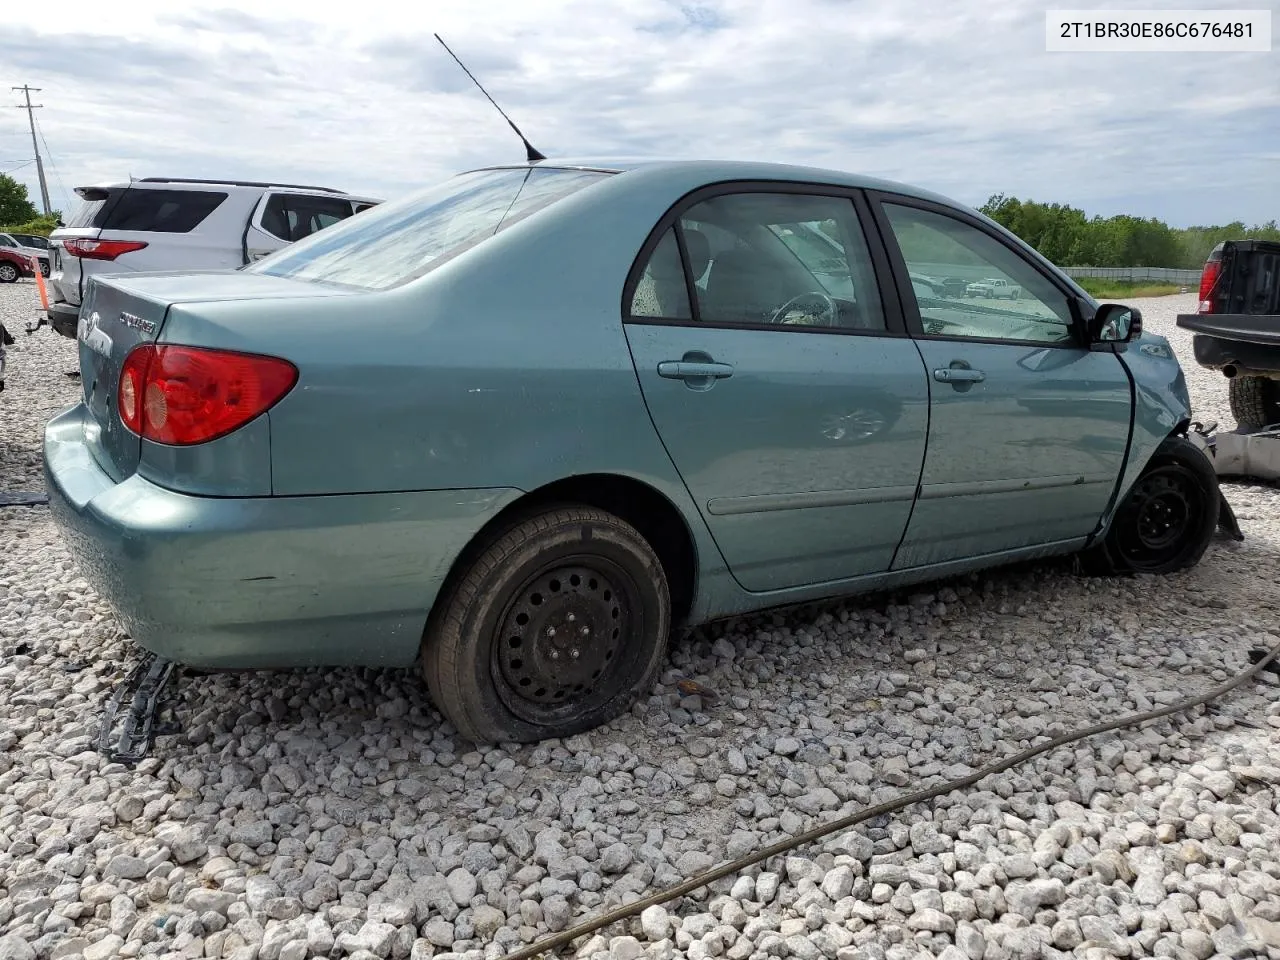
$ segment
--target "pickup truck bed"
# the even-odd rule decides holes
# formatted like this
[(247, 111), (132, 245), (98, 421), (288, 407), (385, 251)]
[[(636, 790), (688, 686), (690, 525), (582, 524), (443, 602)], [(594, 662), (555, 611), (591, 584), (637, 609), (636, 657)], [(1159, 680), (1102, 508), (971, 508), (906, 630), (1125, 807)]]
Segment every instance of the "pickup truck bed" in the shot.
[(1201, 282), (1199, 312), (1177, 316), (1177, 325), (1194, 332), (1193, 345), (1195, 360), (1204, 367), (1221, 371), (1228, 379), (1232, 412), (1241, 427), (1254, 430), (1280, 423), (1280, 243), (1257, 241), (1229, 241), (1218, 245), (1207, 260)]

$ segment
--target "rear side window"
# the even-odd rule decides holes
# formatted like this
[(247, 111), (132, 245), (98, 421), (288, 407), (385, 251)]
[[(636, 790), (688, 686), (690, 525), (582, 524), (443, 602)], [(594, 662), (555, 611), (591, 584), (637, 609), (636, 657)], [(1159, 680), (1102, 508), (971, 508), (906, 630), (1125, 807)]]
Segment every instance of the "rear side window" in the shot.
[(558, 200), (612, 175), (596, 171), (515, 168), (473, 171), (399, 200), (384, 203), (260, 260), (244, 270), (250, 272), (378, 290), (391, 288), (420, 276)]
[(293, 242), (304, 238), (351, 216), (352, 206), (349, 200), (307, 195), (276, 193), (268, 197), (260, 223), (265, 230), (282, 240)]
[(188, 233), (202, 222), (227, 199), (228, 193), (211, 191), (188, 191), (133, 188), (123, 192), (119, 199), (107, 209), (99, 226), (105, 230), (176, 233)]

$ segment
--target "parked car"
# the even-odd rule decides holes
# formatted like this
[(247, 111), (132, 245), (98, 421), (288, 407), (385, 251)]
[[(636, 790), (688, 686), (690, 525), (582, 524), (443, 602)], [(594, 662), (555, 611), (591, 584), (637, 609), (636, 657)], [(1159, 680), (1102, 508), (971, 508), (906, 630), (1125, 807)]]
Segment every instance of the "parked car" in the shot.
[(1178, 315), (1177, 325), (1195, 332), (1193, 348), (1196, 361), (1206, 368), (1218, 370), (1228, 378), (1231, 411), (1239, 426), (1252, 431), (1280, 423), (1280, 243), (1244, 240), (1219, 243), (1206, 259), (1200, 283), (1197, 314)]
[[(466, 738), (485, 744), (568, 736), (619, 716), (656, 680), (671, 629), (790, 603), (894, 587), (1029, 558), (1078, 552), (1099, 571), (1165, 573), (1198, 563), (1226, 509), (1208, 458), (1184, 436), (1192, 416), (1183, 373), (1165, 339), (1143, 331), (1137, 310), (1098, 302), (1032, 249), (985, 216), (921, 189), (832, 171), (747, 162), (542, 162), (475, 170), (322, 231), (238, 271), (97, 278), (88, 286), (79, 336), (84, 398), (47, 424), (43, 454), (52, 511), (81, 567), (141, 646), (176, 662), (214, 669), (350, 664), (420, 667), (435, 704)], [(1018, 282), (1028, 297), (1010, 310), (992, 311), (963, 300), (917, 299), (908, 276), (952, 246)], [(834, 264), (779, 242), (778, 225), (802, 223), (840, 241), (844, 295), (825, 292)], [(1052, 417), (1019, 406), (1024, 399), (1051, 405)]]
[(241, 181), (194, 180), (154, 177), (75, 189), (82, 202), (66, 224), (51, 233), (52, 272), (48, 320), (53, 328), (67, 337), (74, 337), (86, 280), (91, 275), (167, 270), (235, 269), (379, 203), (377, 199), (355, 196), (329, 188)]
[(35, 259), (30, 255), (17, 249), (4, 246), (0, 246), (0, 283), (10, 283), (15, 282), (21, 277), (34, 277)]
[(27, 241), (37, 238), (23, 234), (0, 233), (0, 248), (14, 251), (34, 260), (40, 267), (42, 275), (46, 277), (50, 276), (49, 257), (47, 248), (42, 248)]
[(49, 247), (49, 242), (48, 237), (35, 234), (17, 233), (10, 233), (9, 235), (19, 242), (23, 246), (40, 250), (48, 251)]
[(969, 283), (966, 288), (966, 296), (993, 299), (1017, 299), (1022, 295), (1018, 286), (1000, 278), (990, 278), (982, 281)]

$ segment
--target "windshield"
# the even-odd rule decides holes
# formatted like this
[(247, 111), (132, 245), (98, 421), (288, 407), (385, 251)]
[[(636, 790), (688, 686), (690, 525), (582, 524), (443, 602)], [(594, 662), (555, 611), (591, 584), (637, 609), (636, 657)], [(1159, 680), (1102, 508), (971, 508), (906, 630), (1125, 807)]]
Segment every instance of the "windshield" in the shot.
[(245, 268), (249, 272), (377, 290), (393, 287), (422, 275), (522, 219), (611, 174), (596, 171), (522, 168), (473, 171), (396, 201), (384, 203), (316, 233)]

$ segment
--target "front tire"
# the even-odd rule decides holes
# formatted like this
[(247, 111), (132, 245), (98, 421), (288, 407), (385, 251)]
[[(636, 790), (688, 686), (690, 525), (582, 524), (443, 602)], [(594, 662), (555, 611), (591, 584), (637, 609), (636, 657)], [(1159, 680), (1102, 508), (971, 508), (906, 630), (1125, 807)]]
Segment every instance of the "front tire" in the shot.
[(1229, 397), (1232, 414), (1240, 427), (1251, 430), (1263, 428), (1280, 422), (1280, 381), (1262, 377), (1237, 377), (1229, 379)]
[(470, 557), (447, 585), (428, 622), (421, 658), (422, 672), (434, 703), (464, 737), (476, 743), (527, 742), (566, 737), (599, 726), (625, 713), (658, 676), (670, 629), (670, 596), (666, 577), (656, 552), (634, 528), (612, 514), (582, 505), (544, 510), (505, 529)]
[(1200, 562), (1216, 531), (1221, 507), (1220, 490), (1213, 466), (1199, 448), (1183, 437), (1169, 437), (1159, 447), (1119, 507), (1103, 541), (1083, 554), (1085, 569), (1098, 574), (1166, 574), (1188, 569)]
[(0, 262), (0, 283), (12, 283), (16, 282), (19, 276), (19, 272), (16, 266), (8, 262)]

